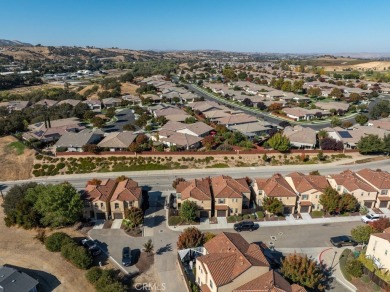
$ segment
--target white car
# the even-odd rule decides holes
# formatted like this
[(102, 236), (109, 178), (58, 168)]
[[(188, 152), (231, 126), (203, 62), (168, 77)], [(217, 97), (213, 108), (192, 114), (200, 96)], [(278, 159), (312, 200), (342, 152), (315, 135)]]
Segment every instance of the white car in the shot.
[(376, 221), (380, 219), (381, 217), (380, 215), (374, 214), (368, 214), (366, 215), (361, 218), (362, 222), (367, 223)]

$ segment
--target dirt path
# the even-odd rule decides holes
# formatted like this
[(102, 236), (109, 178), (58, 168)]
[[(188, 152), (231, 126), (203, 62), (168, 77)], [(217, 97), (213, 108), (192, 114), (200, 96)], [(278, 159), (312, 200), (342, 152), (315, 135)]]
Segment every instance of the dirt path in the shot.
[(94, 291), (94, 288), (89, 284), (85, 278), (85, 271), (80, 270), (75, 267), (63, 259), (59, 253), (52, 253), (46, 250), (44, 246), (33, 237), (36, 235), (35, 231), (30, 231), (17, 228), (7, 228), (4, 223), (4, 216), (3, 209), (0, 207), (0, 265), (7, 264), (13, 266), (18, 266), (29, 269), (25, 271), (41, 279), (40, 281), (43, 285), (43, 291), (51, 291), (54, 287), (54, 291), (80, 291), (85, 292)]

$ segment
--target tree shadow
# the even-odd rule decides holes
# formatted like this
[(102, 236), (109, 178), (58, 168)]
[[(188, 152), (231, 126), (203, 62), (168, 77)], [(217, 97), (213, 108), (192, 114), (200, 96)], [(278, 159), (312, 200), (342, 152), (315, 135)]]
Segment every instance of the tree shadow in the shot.
[(172, 251), (172, 248), (171, 243), (166, 244), (165, 246), (161, 247), (158, 249), (157, 249), (156, 253), (157, 255), (161, 255), (166, 252)]
[(154, 216), (148, 217), (144, 219), (144, 224), (143, 222), (144, 227), (150, 227), (150, 228), (158, 226), (166, 220), (165, 217), (165, 216), (160, 215), (156, 215)]
[(58, 278), (51, 274), (40, 270), (29, 269), (27, 268), (12, 265), (8, 264), (3, 265), (17, 270), (25, 273), (35, 279), (39, 281), (38, 287), (38, 291), (48, 292), (53, 290), (58, 287), (61, 283), (58, 279)]

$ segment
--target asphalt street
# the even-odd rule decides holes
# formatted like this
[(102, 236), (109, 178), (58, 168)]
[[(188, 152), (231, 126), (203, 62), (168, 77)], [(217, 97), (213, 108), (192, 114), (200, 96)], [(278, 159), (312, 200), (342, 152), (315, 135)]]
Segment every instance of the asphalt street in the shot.
[(390, 159), (361, 164), (344, 165), (326, 164), (298, 165), (269, 166), (259, 167), (245, 167), (218, 169), (185, 169), (173, 170), (151, 171), (117, 172), (64, 175), (34, 178), (22, 181), (8, 181), (0, 182), (0, 186), (4, 194), (8, 188), (16, 184), (20, 184), (24, 182), (33, 181), (40, 183), (51, 183), (56, 184), (64, 181), (68, 181), (78, 189), (84, 188), (87, 181), (92, 178), (98, 178), (103, 179), (116, 177), (122, 175), (128, 176), (134, 179), (142, 186), (147, 186), (156, 191), (167, 191), (172, 189), (172, 182), (175, 178), (180, 177), (187, 179), (198, 178), (206, 176), (229, 175), (235, 178), (248, 176), (250, 178), (269, 177), (276, 173), (284, 175), (297, 171), (307, 173), (314, 170), (318, 170), (323, 175), (338, 173), (344, 170), (349, 169), (355, 171), (365, 168), (380, 169), (390, 171)]

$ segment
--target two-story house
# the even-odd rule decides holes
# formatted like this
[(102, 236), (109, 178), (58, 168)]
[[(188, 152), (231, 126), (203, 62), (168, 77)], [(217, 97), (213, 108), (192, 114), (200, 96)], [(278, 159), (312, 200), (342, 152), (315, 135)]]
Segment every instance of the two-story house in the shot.
[(249, 244), (240, 234), (223, 232), (204, 244), (205, 254), (196, 258), (196, 280), (202, 292), (233, 291), (238, 288), (261, 275), (267, 273), (270, 269), (270, 265), (260, 248), (257, 244)]
[(328, 182), (325, 176), (317, 175), (307, 175), (298, 172), (294, 172), (286, 176), (285, 179), (288, 183), (298, 195), (297, 209), (298, 213), (309, 213), (313, 210), (321, 210), (322, 206), (319, 202), (321, 196), (326, 188), (330, 187)]
[(97, 220), (102, 219), (109, 219), (110, 213), (110, 200), (114, 192), (117, 185), (117, 181), (113, 179), (99, 180), (95, 179), (88, 182), (82, 195), (84, 202), (84, 206), (83, 217), (89, 219), (93, 219)]
[(254, 185), (253, 187), (255, 195), (255, 201), (258, 206), (261, 206), (264, 198), (269, 197), (273, 197), (279, 199), (283, 203), (284, 209), (284, 214), (291, 214), (295, 212), (297, 200), (297, 195), (293, 188), (289, 184), (284, 177), (280, 174), (276, 173), (271, 178), (265, 179), (261, 178), (255, 179)]
[(224, 217), (229, 216), (235, 214), (242, 214), (242, 208), (249, 208), (250, 203), (251, 199), (251, 191), (249, 186), (245, 178), (238, 179), (234, 179), (228, 176), (221, 175), (223, 176), (211, 177), (211, 187), (214, 198), (215, 212), (217, 217)]
[(378, 192), (377, 201), (376, 207), (381, 208), (390, 208), (390, 173), (385, 171), (368, 169), (364, 169), (357, 172), (356, 174), (365, 181), (375, 188)]
[(366, 257), (367, 257), (373, 260), (375, 265), (377, 269), (382, 269), (386, 271), (390, 271), (390, 228), (386, 228), (383, 233), (375, 233), (370, 235), (369, 243), (368, 243), (366, 251)]
[(130, 209), (131, 207), (135, 207), (140, 208), (142, 203), (142, 189), (138, 185), (138, 183), (131, 179), (125, 179), (125, 180), (118, 182), (114, 192), (110, 200), (111, 218), (116, 219), (121, 219), (125, 218), (126, 214), (126, 210)]
[(212, 210), (212, 196), (210, 186), (210, 178), (203, 178), (201, 179), (196, 179), (189, 181), (183, 181), (179, 183), (176, 187), (176, 200), (177, 208), (180, 209), (182, 203), (187, 200), (192, 201), (196, 203), (198, 207), (198, 216), (202, 218), (207, 218), (211, 216)]
[(377, 190), (371, 185), (364, 180), (354, 172), (350, 170), (345, 170), (339, 174), (329, 175), (328, 174), (327, 179), (332, 188), (336, 189), (340, 195), (341, 194), (349, 193), (352, 195), (358, 200), (359, 204), (371, 208), (375, 207), (377, 196)]

